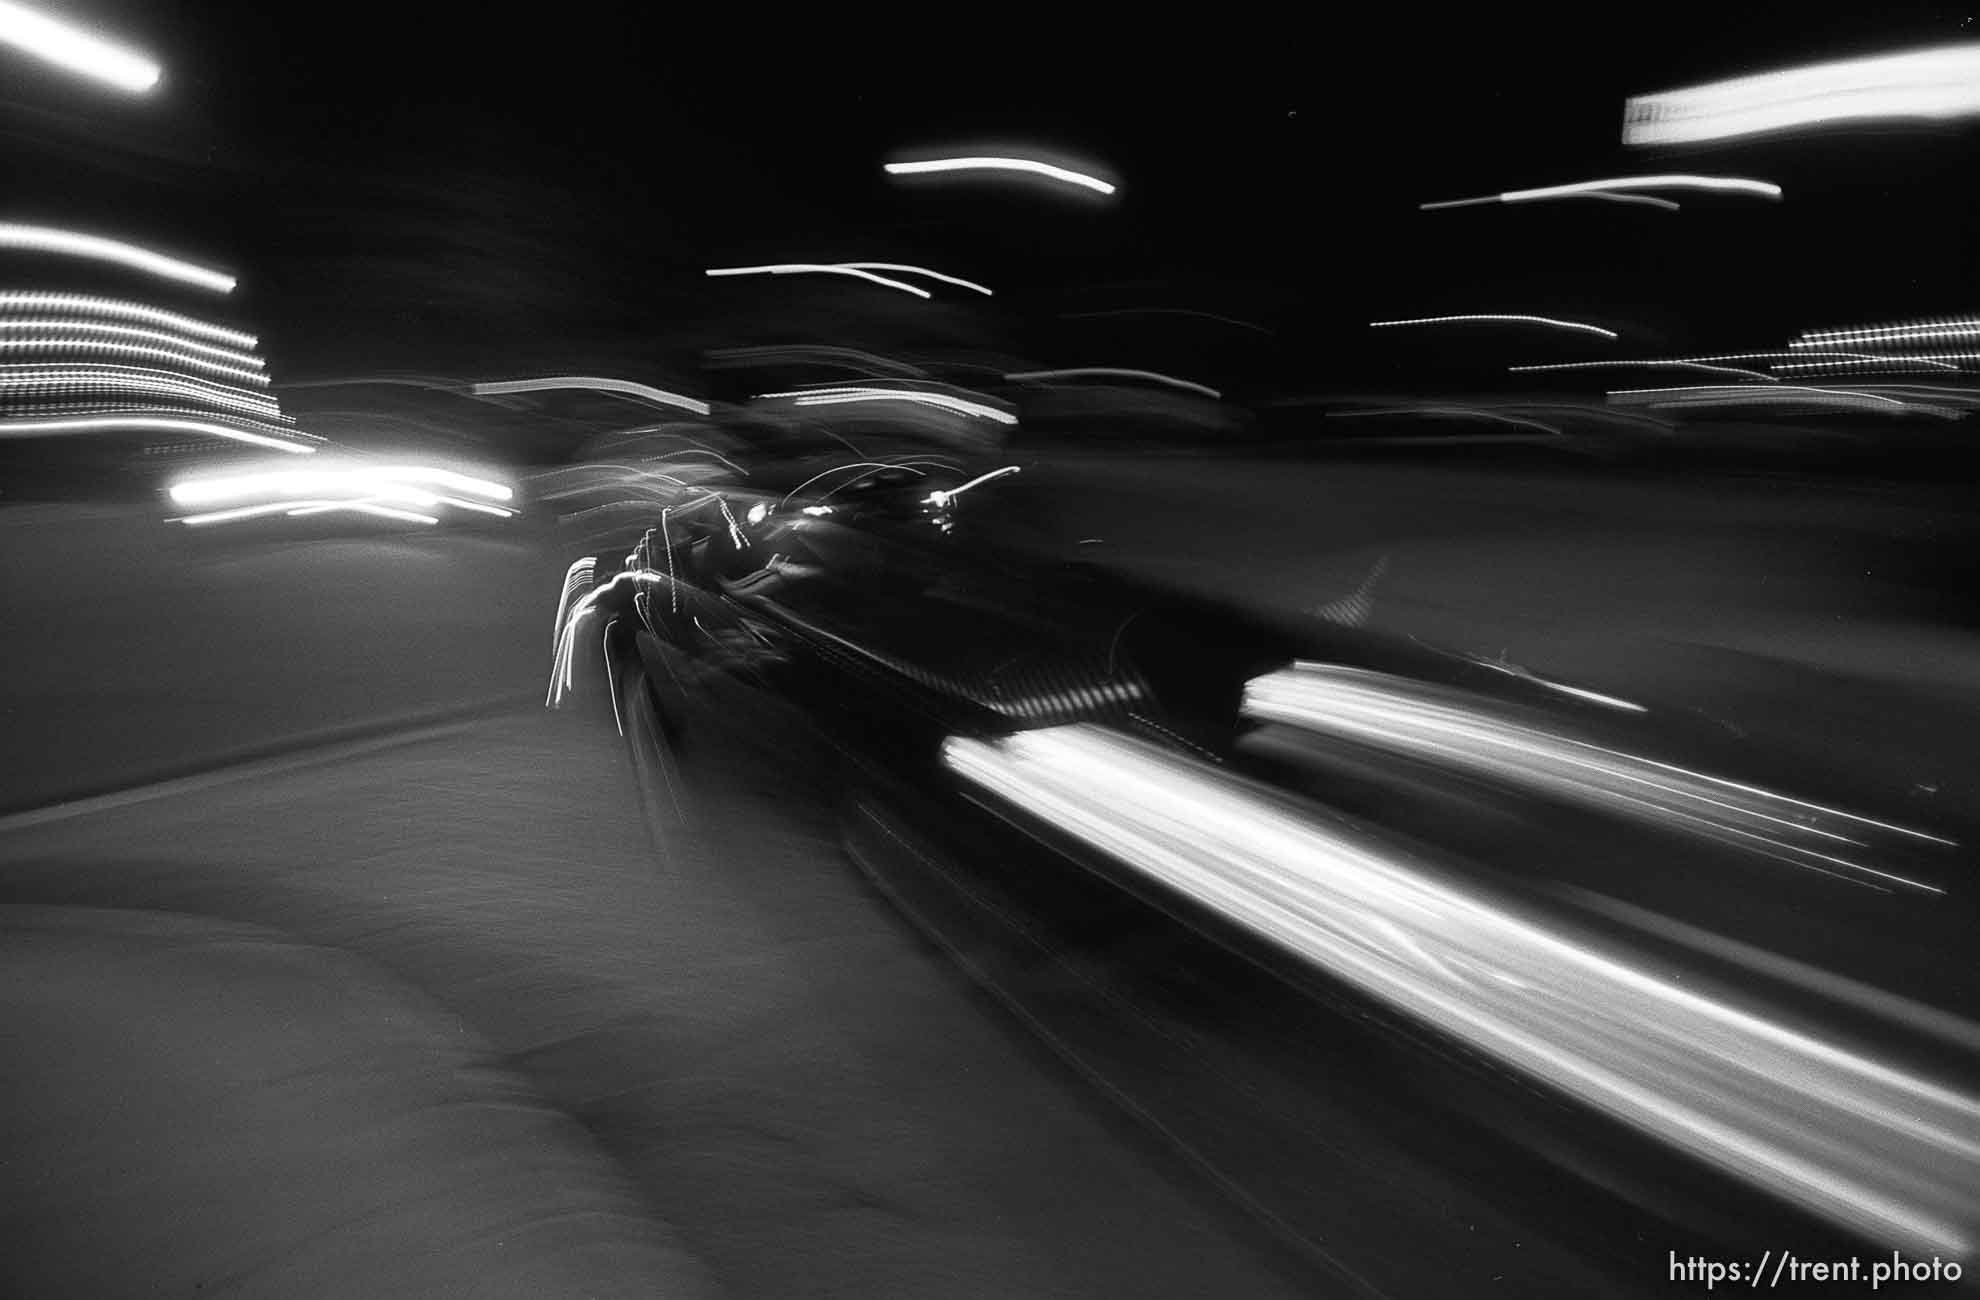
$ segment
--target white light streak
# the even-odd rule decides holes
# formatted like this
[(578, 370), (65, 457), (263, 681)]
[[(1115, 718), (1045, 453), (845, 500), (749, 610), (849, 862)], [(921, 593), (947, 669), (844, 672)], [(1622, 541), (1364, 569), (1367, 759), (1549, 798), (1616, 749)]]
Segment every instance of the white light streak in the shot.
[(188, 352), (174, 349), (83, 338), (23, 339), (0, 338), (0, 353), (56, 352), (73, 355), (93, 355), (154, 360), (261, 386), (270, 384), (267, 375), (259, 369), (247, 368), (216, 362)]
[(0, 390), (34, 393), (58, 393), (65, 390), (92, 390), (106, 394), (127, 393), (158, 397), (173, 397), (200, 402), (241, 414), (279, 421), (285, 419), (275, 398), (265, 393), (147, 368), (104, 364), (85, 364), (72, 366), (0, 365)]
[(1936, 1079), (1888, 1065), (1767, 1016), (1765, 1009), (1695, 992), (1636, 963), (1628, 951), (1584, 937), (1562, 923), (1524, 919), (1481, 890), (1448, 882), (1402, 851), (1373, 837), (1311, 818), (1225, 770), (1090, 725), (1025, 732), (995, 743), (956, 738), (944, 744), (944, 762), (965, 780), (1171, 889), (1225, 921), (1402, 1013), (1735, 1177), (1861, 1234), (1958, 1257), (1970, 1248), (1980, 1177), (1980, 1101)]
[(1096, 177), (1036, 160), (1006, 157), (958, 157), (952, 158), (885, 164), (885, 170), (891, 175), (905, 175), (967, 171), (1009, 171), (1033, 174), (1092, 190), (1104, 195), (1113, 195), (1117, 187)]
[(844, 386), (761, 394), (762, 399), (780, 398), (793, 399), (798, 406), (832, 405), (853, 402), (888, 401), (908, 402), (934, 407), (958, 414), (985, 419), (1008, 425), (1015, 425), (1018, 417), (993, 407), (942, 393), (868, 386)]
[(942, 507), (949, 505), (956, 497), (982, 484), (1013, 474), (1019, 473), (1022, 467), (1013, 465), (1004, 467), (988, 472), (966, 482), (953, 489), (934, 491), (926, 499), (927, 503)]
[(1894, 345), (1980, 339), (1980, 320), (1967, 318), (1930, 320), (1910, 323), (1837, 330), (1809, 331), (1790, 343), (1789, 348), (1811, 350), (1868, 345)]
[(701, 415), (708, 415), (711, 409), (708, 403), (635, 382), (612, 378), (584, 376), (558, 376), (546, 378), (476, 383), (471, 391), (476, 395), (497, 395), (573, 389), (609, 392), (631, 396), (660, 405), (682, 409)]
[(1904, 409), (1907, 404), (1901, 400), (1872, 393), (1781, 383), (1771, 387), (1731, 385), (1707, 385), (1611, 390), (1608, 395), (1611, 399), (1622, 398), (1648, 399), (1651, 403), (1666, 399), (1680, 399), (1697, 404), (1707, 401), (1752, 402), (1783, 404), (1790, 400), (1787, 395), (1796, 394), (1821, 398), (1861, 398), (1866, 403), (1879, 403)]
[(803, 274), (833, 274), (862, 279), (875, 284), (903, 291), (925, 299), (933, 298), (929, 291), (901, 281), (881, 276), (850, 264), (787, 263), (745, 267), (707, 269), (704, 274), (710, 277), (728, 277), (767, 274), (772, 275)]
[(1382, 328), (1460, 323), (1525, 324), (1593, 334), (1614, 340), (1620, 336), (1614, 331), (1588, 324), (1541, 316), (1520, 314), (1463, 314), (1445, 316), (1371, 321), (1370, 328)]
[(848, 269), (871, 271), (890, 271), (898, 273), (919, 275), (941, 282), (972, 290), (986, 296), (994, 296), (992, 290), (980, 284), (918, 266), (880, 262), (847, 262), (834, 265)]
[(0, 291), (0, 312), (27, 310), (105, 316), (177, 331), (183, 334), (220, 343), (245, 351), (253, 351), (260, 345), (256, 336), (137, 302), (87, 295), (25, 291)]
[(289, 517), (300, 517), (339, 512), (359, 513), (372, 516), (430, 525), (439, 523), (436, 517), (386, 506), (369, 501), (349, 501), (313, 503), (288, 510)]
[(162, 78), (161, 65), (141, 52), (98, 36), (86, 29), (9, 0), (0, 0), (0, 45), (11, 46), (41, 60), (126, 93), (139, 94), (152, 90)]
[(195, 434), (263, 446), (294, 454), (315, 453), (316, 447), (312, 444), (195, 418), (133, 414), (71, 416), (36, 419), (0, 419), (0, 438), (56, 436), (132, 431), (150, 431)]
[(1569, 198), (1592, 197), (1639, 199), (1645, 197), (1634, 192), (1645, 190), (1680, 190), (1743, 194), (1777, 200), (1782, 197), (1781, 187), (1772, 183), (1744, 178), (1680, 174), (1654, 174), (1604, 179), (1504, 192), (1493, 195), (1420, 204), (1422, 211), (1481, 205), (1525, 203)]
[(1623, 143), (1630, 145), (1663, 145), (1735, 138), (1783, 130), (1882, 120), (1944, 121), (1980, 113), (1980, 44), (1960, 44), (1890, 55), (1830, 62), (1734, 79), (1629, 99), (1624, 110)]
[(1776, 377), (1759, 371), (1681, 359), (1653, 359), (1649, 360), (1612, 360), (1513, 366), (1507, 367), (1510, 373), (1539, 373), (1604, 368), (1662, 368), (1685, 369), (1708, 373), (1732, 374), (1772, 383), (1778, 381)]
[(1149, 381), (1200, 394), (1215, 399), (1222, 399), (1219, 391), (1199, 383), (1145, 370), (1111, 367), (1085, 367), (1010, 373), (1004, 377), (1014, 381), (1039, 381), (1066, 378), (1123, 378)]
[(265, 364), (261, 358), (249, 352), (186, 339), (174, 334), (140, 327), (56, 318), (23, 319), (15, 318), (0, 318), (0, 331), (12, 332), (17, 331), (67, 332), (108, 337), (113, 340), (129, 340), (139, 344), (164, 345), (205, 358), (251, 369), (262, 369)]
[(56, 228), (12, 223), (0, 223), (0, 248), (57, 254), (119, 264), (161, 278), (224, 294), (233, 292), (237, 282), (235, 276), (178, 259), (123, 241)]

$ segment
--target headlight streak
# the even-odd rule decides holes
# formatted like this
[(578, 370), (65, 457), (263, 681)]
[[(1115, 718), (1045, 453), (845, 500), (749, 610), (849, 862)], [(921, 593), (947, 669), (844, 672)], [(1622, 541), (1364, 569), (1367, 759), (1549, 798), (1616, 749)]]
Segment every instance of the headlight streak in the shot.
[(277, 422), (288, 423), (273, 395), (157, 369), (109, 364), (84, 363), (72, 365), (0, 365), (0, 392), (52, 396), (70, 390), (101, 394), (106, 402), (113, 394), (128, 393), (154, 397), (174, 397)]
[(315, 443), (297, 440), (306, 435), (289, 438), (276, 436), (276, 432), (262, 433), (212, 421), (178, 416), (130, 413), (109, 415), (67, 416), (38, 419), (0, 419), (0, 439), (136, 431), (166, 432), (201, 435), (266, 447), (293, 454), (309, 454), (316, 451)]
[(1096, 177), (1032, 159), (990, 156), (971, 156), (884, 164), (889, 175), (910, 175), (967, 171), (1006, 171), (1033, 174), (1091, 190), (1104, 195), (1113, 195), (1118, 187)]
[(1637, 146), (1679, 144), (1744, 137), (1785, 130), (1881, 120), (1944, 121), (1980, 113), (1980, 44), (1961, 44), (1895, 54), (1823, 63), (1631, 98), (1624, 107), (1623, 144)]
[(1534, 325), (1568, 331), (1590, 333), (1613, 340), (1620, 336), (1614, 331), (1588, 324), (1540, 316), (1520, 314), (1463, 314), (1446, 316), (1370, 321), (1370, 328), (1384, 328), (1449, 324), (1515, 324)]
[(944, 764), (970, 784), (1052, 825), (1378, 1000), (1764, 1190), (1868, 1236), (1959, 1256), (1969, 1249), (1980, 1148), (1972, 1139), (1980, 1103), (1947, 1087), (1650, 974), (1561, 925), (1523, 920), (1484, 895), (1445, 881), (1379, 840), (1312, 820), (1213, 767), (1088, 725), (1027, 732), (993, 743), (954, 737), (944, 745)]
[(138, 51), (96, 35), (87, 29), (9, 0), (0, 0), (0, 44), (12, 47), (55, 66), (129, 94), (143, 94), (157, 87), (163, 71), (156, 61)]
[(1243, 699), (1246, 716), (1340, 736), (1730, 844), (1876, 888), (1894, 884), (1936, 895), (1946, 892), (1938, 886), (1837, 857), (1801, 842), (1811, 837), (1832, 846), (1861, 845), (1852, 835), (1817, 824), (1824, 818), (1945, 844), (1940, 838), (1593, 744), (1489, 708), (1465, 694), (1365, 670), (1302, 663), (1248, 683)]
[(1422, 211), (1495, 204), (1512, 204), (1585, 197), (1617, 198), (1627, 200), (1644, 198), (1635, 191), (1667, 189), (1743, 194), (1777, 200), (1782, 197), (1781, 187), (1771, 183), (1743, 178), (1679, 174), (1655, 174), (1604, 179), (1505, 192), (1492, 195), (1419, 204)]
[(971, 290), (986, 296), (994, 296), (993, 291), (983, 285), (957, 277), (917, 266), (882, 262), (844, 262), (836, 265), (849, 269), (871, 271), (888, 271), (897, 273), (918, 275), (944, 283)]
[(1473, 656), (1465, 656), (1469, 661), (1479, 666), (1523, 680), (1551, 691), (1623, 711), (1639, 714), (1650, 712), (1646, 707), (1626, 700), (1543, 678), (1522, 667), (1499, 660), (1494, 660)]
[(233, 275), (193, 264), (124, 241), (56, 228), (15, 223), (0, 223), (0, 249), (50, 253), (118, 264), (163, 279), (182, 283), (224, 294), (233, 292), (237, 282)]
[(514, 491), (505, 485), (435, 467), (411, 465), (322, 465), (307, 470), (231, 473), (181, 480), (168, 488), (168, 497), (178, 505), (207, 505), (265, 497), (299, 496), (361, 498), (396, 492), (417, 492), (428, 505), (441, 499), (412, 485), (448, 488), (456, 492), (497, 501), (511, 500)]
[(437, 517), (381, 505), (374, 501), (357, 500), (355, 501), (316, 502), (290, 509), (286, 513), (291, 517), (301, 517), (329, 513), (346, 512), (430, 525), (439, 523)]
[(985, 473), (952, 489), (935, 491), (925, 498), (925, 502), (940, 507), (946, 507), (958, 496), (980, 485), (1022, 471), (1020, 466), (1010, 465)]
[(260, 346), (256, 336), (141, 303), (99, 296), (35, 291), (0, 291), (0, 312), (23, 310), (76, 313), (86, 316), (104, 316), (176, 331), (182, 335), (222, 344), (244, 352), (252, 352)]
[(1057, 379), (1104, 378), (1119, 378), (1148, 381), (1196, 393), (1214, 399), (1221, 399), (1222, 395), (1220, 391), (1198, 383), (1146, 370), (1111, 367), (1082, 367), (1009, 373), (1004, 376), (1008, 380), (1024, 382), (1047, 381)]
[(745, 267), (707, 269), (704, 274), (709, 277), (729, 277), (767, 274), (772, 275), (803, 274), (833, 274), (862, 279), (881, 286), (896, 289), (926, 299), (933, 298), (930, 292), (913, 285), (846, 264), (787, 263)]
[(475, 383), (471, 394), (478, 396), (503, 395), (574, 389), (606, 392), (634, 397), (654, 404), (686, 410), (699, 415), (709, 415), (711, 408), (708, 403), (636, 382), (606, 377), (582, 376), (557, 376), (543, 378)]
[(1508, 366), (1509, 373), (1542, 373), (1607, 368), (1660, 368), (1685, 369), (1708, 373), (1732, 374), (1772, 383), (1780, 382), (1776, 376), (1753, 370), (1680, 359), (1652, 359), (1648, 360), (1611, 360)]
[(41, 352), (53, 351), (69, 354), (88, 354), (133, 358), (139, 357), (165, 362), (251, 384), (267, 387), (269, 379), (260, 369), (233, 366), (174, 349), (82, 338), (28, 339), (0, 338), (0, 353)]

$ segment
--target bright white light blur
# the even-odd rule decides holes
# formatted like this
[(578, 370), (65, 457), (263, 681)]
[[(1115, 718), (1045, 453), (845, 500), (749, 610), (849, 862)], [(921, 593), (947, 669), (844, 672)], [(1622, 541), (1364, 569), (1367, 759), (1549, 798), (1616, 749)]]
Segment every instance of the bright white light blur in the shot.
[(897, 289), (925, 299), (932, 298), (932, 294), (928, 291), (907, 283), (875, 274), (854, 264), (827, 264), (789, 263), (757, 266), (708, 269), (704, 274), (709, 277), (729, 277), (765, 274), (774, 275), (801, 274), (835, 274), (858, 278), (886, 287)]
[(19, 437), (60, 436), (131, 431), (152, 431), (202, 435), (267, 447), (293, 454), (309, 454), (316, 450), (315, 444), (256, 432), (215, 422), (186, 417), (130, 414), (0, 420), (0, 438)]
[(994, 296), (990, 289), (980, 284), (918, 266), (880, 262), (847, 262), (835, 265), (845, 268), (870, 271), (889, 271), (906, 274), (914, 274), (975, 291), (986, 296)]
[(1646, 190), (1685, 190), (1744, 194), (1777, 200), (1782, 197), (1781, 187), (1772, 183), (1743, 178), (1680, 174), (1654, 174), (1604, 179), (1504, 192), (1494, 195), (1420, 204), (1422, 211), (1499, 203), (1510, 204), (1583, 197), (1598, 197), (1636, 200), (1648, 197), (1635, 192)]
[(1083, 367), (1010, 373), (1005, 378), (1015, 381), (1041, 381), (1066, 378), (1122, 378), (1149, 381), (1200, 394), (1215, 399), (1221, 399), (1221, 392), (1202, 384), (1151, 371), (1111, 367)]
[(751, 506), (746, 515), (747, 521), (752, 525), (761, 523), (770, 513), (768, 504), (760, 502)]
[(953, 158), (886, 164), (885, 169), (889, 174), (904, 175), (966, 171), (1007, 171), (1035, 174), (1107, 195), (1115, 193), (1117, 187), (1096, 177), (1051, 164), (1029, 159), (1004, 157), (959, 157)]
[(221, 293), (231, 293), (236, 286), (236, 277), (223, 272), (200, 266), (123, 241), (56, 228), (12, 223), (0, 223), (0, 249), (43, 252), (115, 263), (161, 278)]
[(1492, 323), (1525, 324), (1589, 333), (1611, 339), (1620, 337), (1614, 331), (1588, 324), (1540, 316), (1520, 314), (1464, 314), (1425, 318), (1415, 318), (1371, 321), (1369, 327), (1378, 328), (1431, 325), (1453, 323)]
[(1875, 1240), (1957, 1256), (1969, 1249), (1980, 1212), (1980, 1102), (1944, 1083), (1876, 1060), (1773, 1019), (1764, 1009), (1697, 992), (1560, 923), (1527, 919), (1484, 892), (1452, 882), (1396, 847), (1309, 816), (1230, 772), (1091, 725), (1027, 731), (995, 743), (953, 737), (944, 745), (944, 763), (962, 779), (1190, 899), (1216, 916), (1415, 1019), (1769, 1193)]
[(1969, 318), (1940, 318), (1915, 322), (1837, 330), (1807, 331), (1788, 345), (1795, 349), (1817, 350), (1873, 345), (1886, 346), (1980, 339), (1980, 320)]
[(1980, 113), (1980, 44), (1969, 43), (1896, 54), (1830, 62), (1734, 79), (1629, 99), (1624, 110), (1623, 143), (1630, 145), (1666, 145), (1743, 137), (1783, 130), (1882, 120), (1944, 121)]
[(631, 381), (602, 377), (580, 376), (558, 376), (535, 379), (476, 383), (472, 390), (475, 395), (497, 395), (571, 389), (617, 393), (635, 397), (657, 404), (686, 410), (701, 415), (708, 415), (711, 409), (708, 403)]
[(808, 516), (817, 517), (828, 516), (834, 513), (834, 507), (819, 505), (802, 507), (802, 513)]
[(0, 312), (25, 311), (74, 313), (87, 316), (105, 316), (177, 331), (182, 334), (224, 344), (249, 353), (258, 347), (259, 340), (253, 335), (140, 303), (91, 295), (22, 291), (0, 292)]
[(359, 499), (379, 498), (429, 505), (438, 503), (442, 497), (423, 489), (437, 487), (495, 500), (509, 500), (514, 494), (508, 486), (434, 467), (397, 465), (314, 465), (309, 470), (217, 474), (180, 480), (167, 489), (173, 503), (188, 506), (282, 498)]
[(162, 76), (161, 65), (140, 52), (103, 38), (79, 26), (9, 0), (0, 0), (0, 45), (10, 46), (56, 66), (127, 93), (143, 93), (155, 88)]

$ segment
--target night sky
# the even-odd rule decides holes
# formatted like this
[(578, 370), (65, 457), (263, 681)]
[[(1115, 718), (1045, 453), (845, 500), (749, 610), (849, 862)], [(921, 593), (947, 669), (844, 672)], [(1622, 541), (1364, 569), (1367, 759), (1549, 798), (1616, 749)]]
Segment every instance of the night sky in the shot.
[[(1571, 21), (1485, 6), (1445, 13), (1406, 5), (1311, 8), (1302, 21), (1205, 9), (1082, 25), (985, 8), (788, 23), (779, 12), (568, 3), (542, 10), (416, 4), (89, 3), (70, 7), (161, 58), (168, 81), (152, 98), (125, 102), (9, 61), (0, 101), (13, 216), (140, 238), (241, 272), (233, 313), (260, 331), (278, 378), (386, 371), (486, 372), (581, 362), (664, 378), (692, 373), (701, 348), (731, 343), (806, 341), (988, 350), (1054, 364), (1137, 364), (1262, 392), (1407, 385), (1452, 344), (1369, 337), (1368, 318), (1470, 311), (1538, 311), (1622, 328), (1629, 355), (1778, 346), (1795, 329), (1980, 309), (1979, 126), (1867, 131), (1681, 151), (1628, 151), (1619, 142), (1625, 96), (1820, 58), (1979, 38), (1953, 6), (1822, 16), (1815, 6), (1731, 6), (1686, 17), (1649, 6), (1587, 6)], [(1090, 160), (1122, 183), (1112, 202), (1025, 186), (899, 184), (879, 169), (898, 150), (1003, 139)], [(1657, 169), (1751, 176), (1784, 185), (1785, 203), (1697, 196), (1679, 214), (1595, 202), (1418, 213), (1417, 202)], [(917, 263), (992, 284), (996, 300), (922, 302), (839, 282), (707, 281), (707, 265), (857, 258)], [(1587, 356), (1576, 340), (1468, 339), (1493, 364)]]

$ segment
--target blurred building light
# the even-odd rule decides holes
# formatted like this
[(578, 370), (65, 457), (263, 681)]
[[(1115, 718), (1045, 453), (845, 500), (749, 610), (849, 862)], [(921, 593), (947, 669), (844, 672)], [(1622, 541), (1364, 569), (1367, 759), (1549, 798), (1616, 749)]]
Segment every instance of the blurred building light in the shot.
[(122, 394), (174, 398), (201, 403), (239, 414), (285, 422), (278, 403), (269, 394), (141, 367), (84, 364), (68, 366), (0, 366), (0, 394), (15, 393), (56, 396), (78, 393), (109, 399)]
[(744, 267), (708, 269), (705, 273), (708, 277), (729, 277), (765, 274), (774, 275), (801, 274), (834, 274), (863, 279), (872, 283), (906, 292), (925, 299), (932, 298), (932, 293), (901, 281), (881, 276), (853, 264), (825, 264), (791, 263)]
[(50, 253), (115, 263), (161, 278), (224, 294), (232, 292), (238, 283), (234, 276), (152, 251), (123, 241), (56, 228), (0, 222), (0, 249)]
[(1102, 378), (1118, 378), (1148, 381), (1196, 393), (1214, 399), (1222, 399), (1220, 391), (1195, 382), (1146, 370), (1110, 367), (1084, 367), (1009, 373), (1004, 378), (1015, 381), (1043, 381), (1057, 379)]
[(1593, 334), (1614, 340), (1620, 336), (1614, 331), (1588, 324), (1540, 316), (1519, 314), (1465, 314), (1422, 318), (1414, 318), (1371, 321), (1370, 328), (1383, 328), (1457, 323), (1526, 324)]
[(698, 415), (708, 415), (711, 409), (708, 403), (631, 381), (603, 377), (581, 376), (559, 376), (534, 379), (477, 383), (471, 388), (474, 395), (497, 395), (574, 389), (616, 393), (638, 398), (660, 405), (687, 410)]
[(1420, 210), (1433, 210), (1492, 204), (1511, 204), (1577, 198), (1611, 198), (1623, 201), (1653, 201), (1675, 208), (1669, 201), (1653, 200), (1637, 192), (1647, 190), (1686, 190), (1745, 194), (1777, 200), (1782, 197), (1781, 187), (1775, 184), (1743, 178), (1680, 174), (1654, 174), (1596, 180), (1505, 192), (1493, 195), (1420, 204)]
[(1845, 348), (1871, 344), (1884, 346), (1975, 339), (1980, 337), (1980, 318), (1935, 318), (1913, 322), (1835, 330), (1806, 331), (1788, 345), (1796, 350), (1821, 350), (1838, 347)]
[(178, 331), (183, 334), (224, 344), (243, 351), (252, 351), (260, 345), (256, 336), (136, 302), (88, 295), (31, 291), (0, 292), (0, 312), (27, 310), (105, 316)]
[[(162, 361), (248, 383), (265, 386), (269, 383), (268, 377), (257, 369), (234, 366), (173, 349), (143, 345), (119, 343), (102, 339), (68, 338), (15, 339), (0, 337), (0, 352), (12, 353), (31, 352), (54, 352), (148, 359)], [(262, 363), (254, 359), (256, 367)]]
[(128, 93), (140, 94), (155, 88), (163, 75), (159, 64), (139, 52), (100, 37), (79, 26), (8, 0), (0, 0), (0, 45), (7, 45), (68, 71)]
[(1117, 187), (1096, 177), (1044, 162), (1029, 159), (1006, 157), (959, 157), (952, 158), (885, 164), (885, 170), (891, 175), (905, 175), (967, 171), (1007, 171), (1033, 174), (1092, 190), (1104, 195), (1113, 195)]
[(41, 317), (24, 319), (0, 318), (0, 332), (65, 331), (180, 349), (206, 358), (252, 369), (263, 369), (266, 362), (250, 353), (213, 344), (189, 340), (166, 332), (128, 325), (108, 324), (70, 319)]
[(1980, 44), (1969, 43), (1890, 55), (1838, 61), (1739, 78), (1629, 99), (1624, 110), (1623, 142), (1628, 145), (1665, 145), (1735, 138), (1785, 130), (1880, 120), (1947, 120), (1980, 113)]
[(107, 414), (33, 419), (0, 419), (0, 438), (59, 436), (137, 431), (175, 432), (202, 435), (267, 447), (293, 454), (307, 454), (316, 451), (314, 443), (200, 419), (177, 416), (136, 414)]

